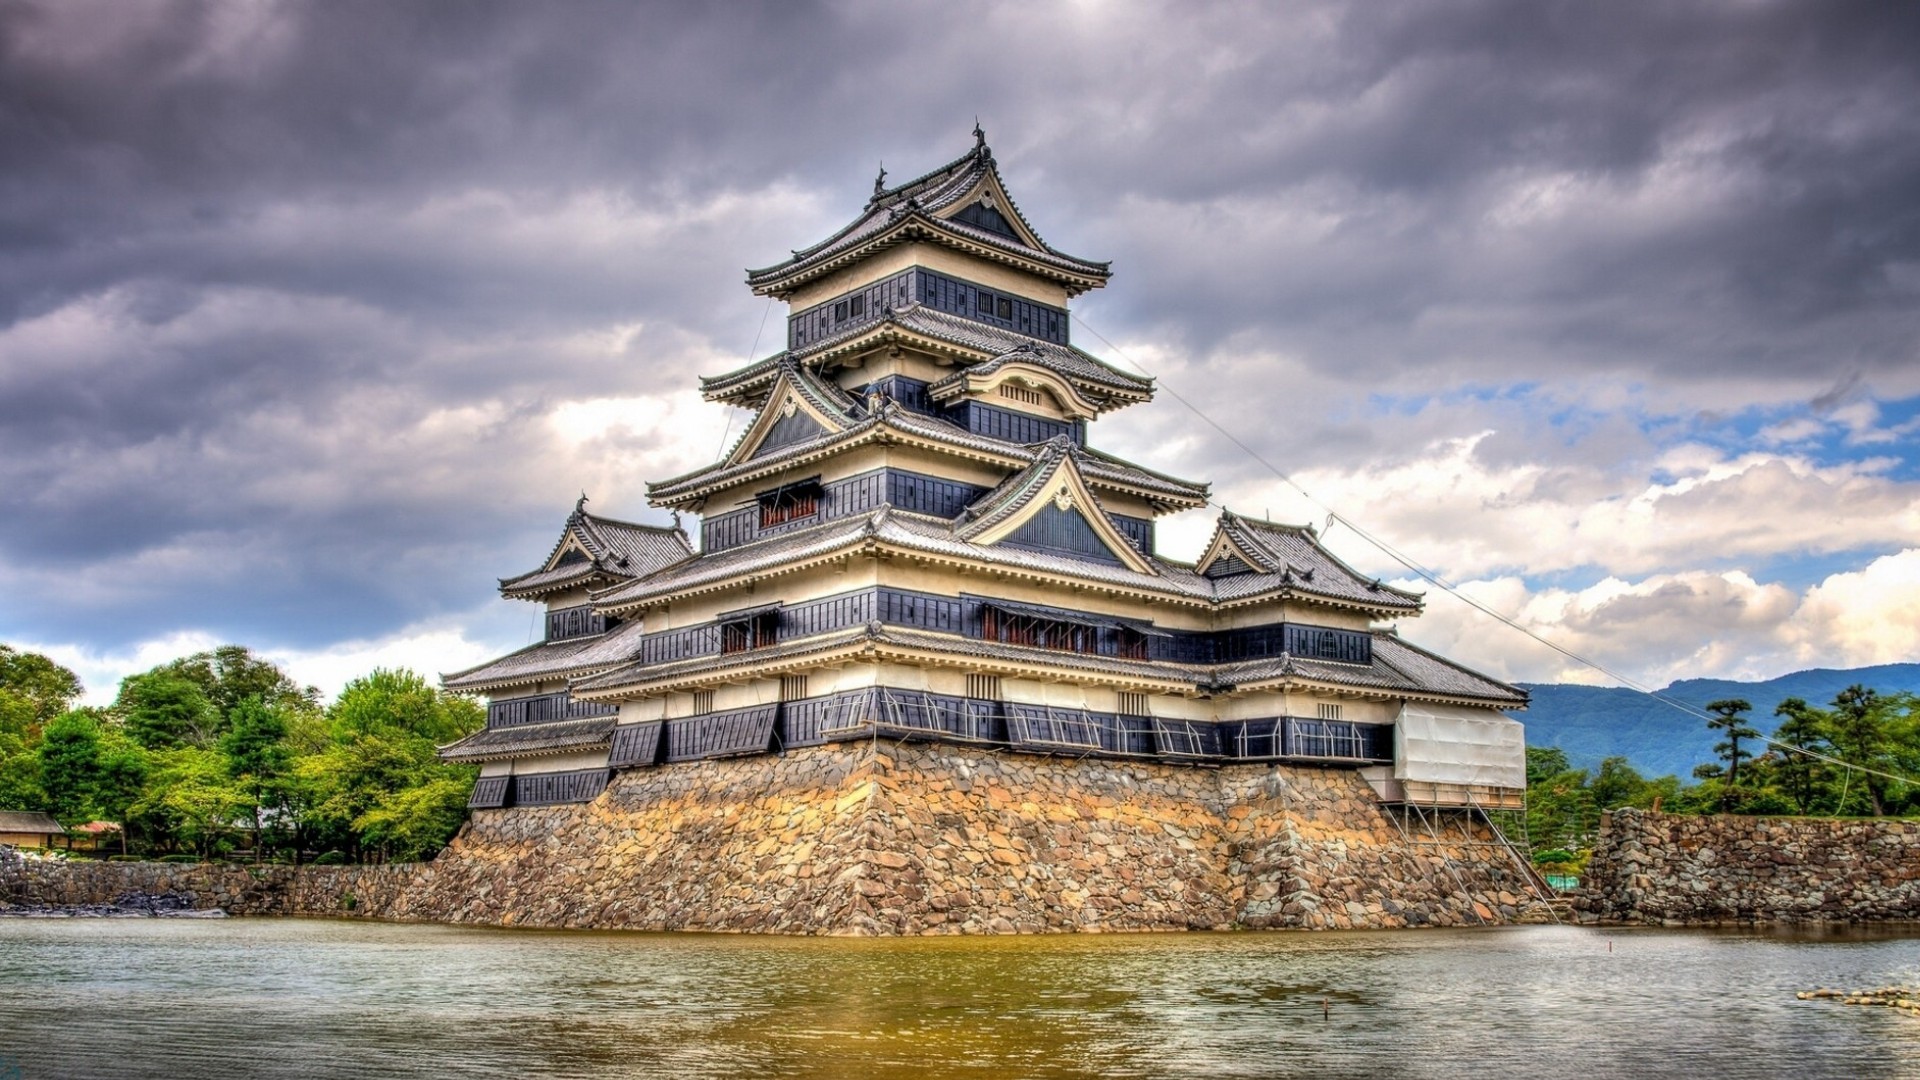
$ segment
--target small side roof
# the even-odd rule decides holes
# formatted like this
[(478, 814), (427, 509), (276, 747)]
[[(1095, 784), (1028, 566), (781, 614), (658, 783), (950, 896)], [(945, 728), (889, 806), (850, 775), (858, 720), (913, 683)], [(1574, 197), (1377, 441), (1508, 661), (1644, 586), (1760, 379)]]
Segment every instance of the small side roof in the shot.
[(1217, 577), (1217, 587), (1221, 600), (1270, 591), (1275, 577), (1291, 591), (1388, 611), (1418, 612), (1424, 605), (1423, 597), (1363, 575), (1327, 550), (1319, 541), (1311, 526), (1278, 524), (1252, 519), (1223, 509), (1213, 536), (1195, 569), (1203, 575), (1223, 560), (1236, 557), (1246, 563), (1251, 573)]
[(64, 835), (68, 831), (50, 815), (43, 812), (21, 811), (0, 811), (0, 833), (18, 833)]
[(493, 760), (592, 750), (609, 746), (616, 718), (612, 716), (483, 729), (438, 749), (441, 760), (472, 763)]
[(638, 652), (644, 628), (640, 622), (622, 623), (605, 634), (537, 643), (466, 670), (442, 675), (442, 681), (447, 690), (459, 692), (488, 692), (552, 679), (579, 677), (603, 671), (628, 661)]
[(530, 599), (596, 580), (623, 580), (641, 576), (694, 555), (687, 536), (679, 527), (647, 525), (588, 514), (585, 510), (586, 496), (582, 495), (545, 562), (536, 570), (499, 581), (503, 597)]

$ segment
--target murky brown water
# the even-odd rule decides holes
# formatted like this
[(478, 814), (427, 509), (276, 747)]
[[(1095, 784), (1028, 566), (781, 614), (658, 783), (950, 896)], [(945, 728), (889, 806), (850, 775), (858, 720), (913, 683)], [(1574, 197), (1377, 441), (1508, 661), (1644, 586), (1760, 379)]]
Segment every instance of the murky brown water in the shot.
[(1486, 1078), (1515, 1076), (1920, 1078), (1920, 1022), (1891, 1012), (1795, 1000), (1796, 988), (1920, 982), (1920, 930), (1860, 936), (1555, 929), (1328, 934), (1222, 934), (877, 941), (494, 931), (333, 921), (265, 920), (0, 921), (0, 1076), (51, 1077), (586, 1077), (1247, 1077)]

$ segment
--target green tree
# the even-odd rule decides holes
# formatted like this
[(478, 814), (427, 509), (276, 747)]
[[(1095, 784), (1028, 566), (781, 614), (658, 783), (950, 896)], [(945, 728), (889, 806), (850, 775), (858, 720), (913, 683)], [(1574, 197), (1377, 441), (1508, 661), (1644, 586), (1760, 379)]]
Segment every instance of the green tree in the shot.
[(183, 841), (204, 858), (219, 853), (224, 838), (248, 807), (247, 797), (228, 775), (224, 756), (217, 751), (188, 746), (154, 752), (150, 784), (131, 808), (133, 815), (161, 823), (170, 845)]
[(436, 748), (479, 728), (485, 713), (470, 699), (440, 692), (412, 671), (381, 670), (348, 684), (329, 711), (325, 748), (300, 760), (296, 767), (297, 795), (316, 834), (341, 838), (356, 857), (417, 858), (431, 854), (450, 839), (465, 816), (464, 804), (475, 774), (474, 768), (440, 762)]
[(285, 741), (289, 728), (284, 706), (266, 704), (259, 696), (245, 698), (229, 711), (227, 728), (220, 741), (220, 751), (225, 755), (228, 774), (248, 803), (246, 815), (253, 838), (254, 859), (261, 860), (265, 846), (267, 820), (270, 814), (284, 821), (289, 801), (285, 792), (292, 767), (292, 751)]
[(1873, 690), (1857, 684), (1840, 692), (1834, 699), (1828, 718), (1828, 736), (1837, 757), (1859, 768), (1847, 785), (1866, 791), (1872, 817), (1886, 816), (1887, 808), (1887, 780), (1873, 773), (1891, 768), (1893, 763), (1887, 736), (1885, 711), (1881, 707), (1881, 697)]
[(1722, 801), (1722, 812), (1730, 812), (1732, 789), (1738, 786), (1741, 762), (1754, 757), (1751, 752), (1743, 749), (1740, 744), (1743, 739), (1756, 740), (1760, 738), (1760, 732), (1746, 724), (1744, 714), (1751, 710), (1751, 704), (1744, 699), (1722, 699), (1707, 703), (1706, 710), (1715, 715), (1706, 722), (1710, 730), (1725, 732), (1728, 738), (1715, 746), (1716, 753), (1728, 764)]
[(219, 732), (223, 731), (235, 709), (248, 700), (257, 700), (267, 706), (291, 709), (318, 708), (318, 690), (311, 687), (301, 688), (276, 665), (255, 655), (247, 646), (229, 644), (173, 661), (156, 669), (188, 680), (198, 686), (218, 716)]
[(41, 654), (21, 651), (0, 643), (0, 809), (40, 809), (48, 798), (40, 785), (40, 766), (37, 748), (46, 725), (70, 709), (82, 692), (82, 684), (74, 673)]
[(60, 715), (45, 726), (35, 755), (38, 760), (40, 783), (46, 797), (46, 810), (65, 825), (87, 823), (99, 816), (98, 797), (103, 775), (103, 742), (101, 724), (92, 710), (75, 710)]
[(220, 720), (211, 701), (198, 683), (162, 667), (123, 679), (114, 707), (130, 736), (144, 748), (158, 751), (185, 747), (206, 748), (211, 745)]
[(1776, 706), (1775, 715), (1783, 718), (1772, 738), (1782, 749), (1775, 767), (1776, 780), (1783, 793), (1793, 802), (1797, 813), (1812, 814), (1816, 802), (1827, 785), (1829, 770), (1825, 763), (1811, 755), (1830, 753), (1832, 749), (1827, 737), (1831, 718), (1823, 711), (1810, 706), (1801, 698), (1787, 698)]

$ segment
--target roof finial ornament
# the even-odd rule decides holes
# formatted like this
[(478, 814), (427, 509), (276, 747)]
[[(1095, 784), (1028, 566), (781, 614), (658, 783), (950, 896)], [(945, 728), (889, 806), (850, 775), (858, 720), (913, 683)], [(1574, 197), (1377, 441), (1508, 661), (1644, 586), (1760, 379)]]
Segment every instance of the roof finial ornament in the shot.
[(678, 532), (685, 536), (685, 530), (682, 523), (680, 510), (676, 508), (672, 512), (672, 518), (673, 528)]
[(584, 514), (584, 509), (585, 505), (588, 501), (588, 496), (583, 490), (578, 499), (574, 511), (575, 514)]
[(887, 175), (887, 171), (884, 167), (884, 162), (881, 162), (878, 174), (874, 182), (874, 194), (878, 195), (883, 192), (885, 179)]
[(976, 116), (976, 122), (973, 130), (973, 134), (976, 139), (976, 150), (984, 149), (986, 145), (986, 139), (984, 131), (980, 123), (978, 116)]

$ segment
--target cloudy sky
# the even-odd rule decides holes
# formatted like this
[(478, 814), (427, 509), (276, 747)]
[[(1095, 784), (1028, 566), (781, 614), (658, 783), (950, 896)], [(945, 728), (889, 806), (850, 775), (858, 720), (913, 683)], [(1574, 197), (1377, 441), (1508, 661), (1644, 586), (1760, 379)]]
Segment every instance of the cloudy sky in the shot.
[[(824, 236), (858, 211), (880, 162), (903, 178), (963, 153), (978, 115), (1022, 208), (1056, 247), (1116, 264), (1111, 286), (1077, 303), (1076, 341), (1148, 371), (1294, 478), (1312, 503), (1166, 396), (1098, 424), (1095, 445), (1214, 484), (1223, 503), (1277, 519), (1324, 522), (1329, 507), (1552, 639), (1648, 682), (1920, 659), (1920, 8), (1838, 0), (1709, 2), (1108, 3), (444, 4), (0, 0), (0, 641), (47, 651), (80, 671), (97, 701), (127, 672), (218, 641), (246, 642), (328, 690), (379, 662), (451, 671), (530, 640), (532, 607), (498, 600), (493, 580), (537, 564), (582, 489), (600, 512), (657, 521), (642, 484), (711, 461), (742, 417), (698, 400), (693, 383), (773, 350), (786, 309), (750, 295), (741, 274)], [(1407, 634), (1507, 678), (1596, 678), (1439, 593)], [(1163, 552), (1193, 557), (1208, 528), (1201, 513), (1163, 527)], [(1329, 543), (1390, 579), (1409, 575), (1337, 524)]]

